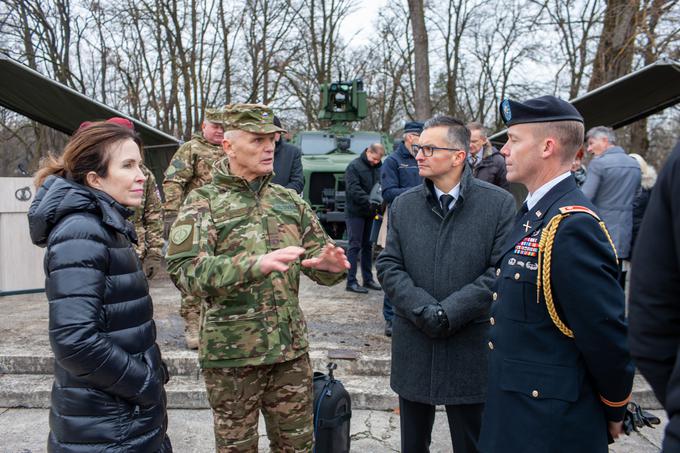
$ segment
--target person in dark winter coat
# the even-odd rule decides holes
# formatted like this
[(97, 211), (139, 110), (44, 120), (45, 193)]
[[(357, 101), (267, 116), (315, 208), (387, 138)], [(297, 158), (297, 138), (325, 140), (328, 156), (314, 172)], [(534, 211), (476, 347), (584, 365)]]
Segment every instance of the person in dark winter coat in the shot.
[(506, 169), (505, 159), (501, 153), (494, 147), (489, 142), (486, 135), (486, 130), (482, 124), (478, 122), (470, 122), (465, 126), (471, 131), (470, 150), (468, 161), (472, 168), (473, 176), (477, 178), (495, 185), (509, 191), (510, 187), (506, 177), (507, 170)]
[(446, 406), (453, 447), (456, 453), (475, 452), (486, 394), (489, 316), (492, 300), (490, 287), (495, 277), (493, 265), (499, 259), (502, 245), (515, 213), (515, 202), (509, 192), (474, 178), (466, 161), (470, 134), (462, 122), (450, 117), (436, 116), (425, 123), (416, 158), (424, 183), (405, 192), (394, 200), (390, 209), (386, 247), (376, 262), (379, 279), (395, 308), (392, 343), (391, 388), (399, 395), (402, 452), (428, 452), (436, 404)]
[(381, 182), (382, 196), (384, 201), (389, 204), (399, 195), (411, 188), (422, 184), (423, 178), (419, 175), (417, 163), (415, 159), (415, 155), (411, 149), (413, 144), (418, 142), (418, 138), (423, 129), (423, 123), (415, 121), (405, 122), (403, 140), (395, 151), (385, 158), (381, 171)]
[(137, 241), (133, 225), (124, 219), (134, 212), (126, 207), (138, 206), (142, 200), (144, 177), (141, 169), (141, 143), (134, 131), (117, 124), (98, 122), (76, 132), (67, 145), (61, 159), (51, 158), (36, 176), (37, 193), (28, 213), (31, 238), (35, 245), (48, 248), (45, 255), (46, 291), (49, 302), (49, 339), (55, 358), (55, 377), (51, 395), (50, 430), (47, 447), (49, 452), (68, 452), (101, 451), (121, 453), (172, 452), (167, 432), (166, 398), (164, 387), (169, 377), (157, 344), (152, 303), (142, 265), (131, 243)]
[[(293, 190), (299, 194), (303, 193), (304, 185), (304, 177), (301, 156), (301, 151), (298, 147), (288, 143), (281, 133), (275, 133), (275, 139), (276, 143), (274, 152), (273, 175), (271, 182)], [(281, 123), (279, 118), (274, 116), (274, 124), (281, 128)]]
[(640, 189), (635, 198), (633, 205), (633, 217), (632, 236), (631, 247), (634, 247), (635, 241), (641, 225), (652, 191), (657, 179), (657, 173), (653, 166), (647, 163), (643, 157), (638, 154), (632, 153), (628, 155), (634, 158), (639, 164), (641, 171), (641, 182)]
[[(422, 184), (423, 179), (419, 173), (418, 167), (412, 147), (418, 141), (424, 123), (416, 121), (409, 121), (404, 124), (403, 140), (395, 151), (385, 158), (381, 171), (381, 186), (383, 201), (389, 206), (397, 196), (411, 188)], [(392, 336), (392, 320), (394, 316), (394, 311), (386, 293), (383, 300), (383, 316), (386, 322), (384, 331), (387, 336)], [(384, 219), (386, 229), (388, 219), (388, 213)]]
[[(362, 293), (367, 293), (368, 289), (381, 290), (380, 286), (372, 278), (372, 248), (370, 239), (373, 217), (380, 207), (371, 203), (370, 194), (375, 184), (379, 183), (381, 160), (384, 155), (384, 147), (379, 143), (375, 143), (366, 148), (359, 157), (350, 162), (345, 172), (346, 204), (345, 211), (349, 245), (347, 257), (351, 265), (348, 275), (346, 289), (351, 292)], [(356, 276), (359, 259), (361, 263), (361, 270), (363, 281), (363, 287), (359, 286)]]
[(650, 384), (657, 398), (667, 412), (669, 422), (666, 427), (663, 449), (663, 453), (679, 453), (680, 449), (680, 331), (677, 324), (680, 317), (680, 142), (678, 142), (663, 168), (653, 191), (639, 233), (634, 251), (631, 270), (629, 323), (630, 327), (629, 344), (638, 368)]

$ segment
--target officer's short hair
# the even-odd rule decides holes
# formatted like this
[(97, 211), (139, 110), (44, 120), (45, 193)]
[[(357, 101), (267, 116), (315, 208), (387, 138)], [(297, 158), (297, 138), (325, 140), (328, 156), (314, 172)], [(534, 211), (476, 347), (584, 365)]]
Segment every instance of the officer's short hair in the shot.
[(608, 141), (612, 145), (616, 143), (616, 137), (614, 133), (613, 129), (605, 126), (597, 126), (592, 128), (587, 132), (586, 136), (586, 140), (591, 138), (595, 139), (603, 137), (606, 137)]
[(562, 153), (562, 162), (569, 162), (573, 160), (579, 149), (583, 146), (584, 126), (580, 121), (560, 121), (554, 122), (535, 123), (543, 138), (552, 137), (559, 143)]
[(469, 151), (470, 139), (471, 136), (470, 131), (463, 122), (453, 117), (445, 115), (436, 115), (425, 122), (423, 130), (436, 127), (447, 127), (447, 139), (450, 147), (459, 147), (467, 153)]

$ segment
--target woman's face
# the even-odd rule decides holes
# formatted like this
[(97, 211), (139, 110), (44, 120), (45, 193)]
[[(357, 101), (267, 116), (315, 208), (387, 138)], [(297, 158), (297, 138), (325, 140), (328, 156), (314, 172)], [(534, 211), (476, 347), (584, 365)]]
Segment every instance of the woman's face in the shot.
[(140, 168), (141, 158), (139, 147), (132, 139), (126, 139), (112, 144), (109, 150), (110, 156), (107, 177), (101, 177), (92, 172), (88, 173), (88, 184), (93, 187), (106, 193), (123, 206), (136, 207), (141, 206), (144, 188), (145, 177)]

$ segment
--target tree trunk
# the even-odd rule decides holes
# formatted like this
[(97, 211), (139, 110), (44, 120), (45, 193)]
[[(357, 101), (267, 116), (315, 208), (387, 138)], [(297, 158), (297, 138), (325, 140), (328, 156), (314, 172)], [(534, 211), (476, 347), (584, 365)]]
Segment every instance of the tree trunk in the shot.
[(415, 66), (415, 109), (417, 119), (422, 120), (429, 119), (432, 115), (432, 110), (430, 94), (430, 73), (428, 53), (428, 37), (425, 25), (424, 10), (423, 0), (408, 0), (409, 10), (413, 32), (414, 40)]
[(639, 0), (608, 0), (601, 37), (593, 66), (593, 73), (588, 87), (589, 91), (594, 89), (628, 73), (631, 69), (635, 45), (635, 37), (637, 32)]

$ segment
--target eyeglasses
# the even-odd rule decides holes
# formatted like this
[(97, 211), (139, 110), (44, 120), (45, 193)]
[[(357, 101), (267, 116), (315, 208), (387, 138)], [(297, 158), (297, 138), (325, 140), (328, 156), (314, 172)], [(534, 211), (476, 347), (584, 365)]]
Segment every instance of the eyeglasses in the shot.
[(421, 151), (425, 157), (431, 157), (435, 151), (441, 150), (448, 151), (464, 151), (463, 149), (457, 148), (452, 148), (438, 147), (430, 145), (423, 145), (413, 144), (412, 147), (413, 152), (416, 154)]

